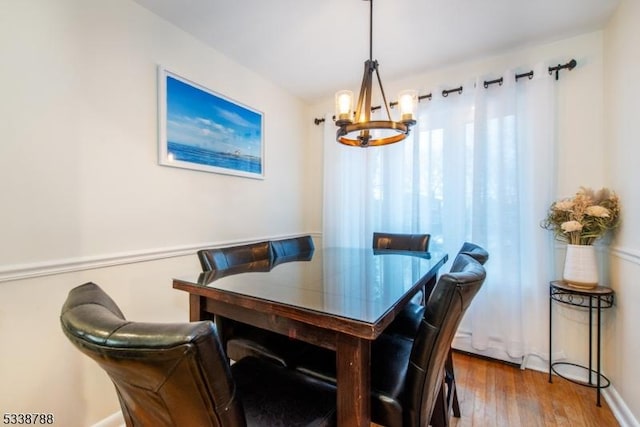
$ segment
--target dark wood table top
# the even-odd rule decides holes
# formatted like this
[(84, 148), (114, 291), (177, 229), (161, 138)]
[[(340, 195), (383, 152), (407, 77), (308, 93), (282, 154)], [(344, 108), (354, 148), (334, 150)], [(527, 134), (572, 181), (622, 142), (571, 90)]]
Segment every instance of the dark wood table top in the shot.
[(288, 308), (313, 322), (319, 316), (331, 316), (337, 319), (336, 324), (347, 323), (356, 328), (355, 334), (372, 340), (392, 319), (382, 325), (377, 325), (396, 304), (403, 304), (419, 291), (425, 283), (435, 275), (448, 258), (446, 253), (439, 251), (424, 253), (379, 250), (356, 248), (317, 248), (310, 260), (286, 262), (275, 265), (257, 263), (241, 268), (218, 272), (214, 271), (175, 278), (173, 287), (206, 297), (223, 298), (237, 304), (239, 300), (249, 300), (258, 305), (255, 309), (268, 311), (267, 303), (275, 303)]

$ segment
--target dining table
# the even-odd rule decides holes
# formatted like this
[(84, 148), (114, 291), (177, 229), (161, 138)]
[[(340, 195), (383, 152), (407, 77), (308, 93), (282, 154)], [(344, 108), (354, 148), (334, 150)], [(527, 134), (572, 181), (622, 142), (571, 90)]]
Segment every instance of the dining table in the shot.
[(250, 264), (239, 268), (187, 274), (173, 279), (173, 288), (189, 293), (189, 317), (192, 322), (221, 316), (285, 335), (336, 352), (336, 393), (337, 421), (339, 426), (369, 427), (371, 419), (370, 394), (371, 374), (370, 370), (371, 344), (385, 329), (402, 309), (422, 290), (431, 288), (437, 279), (439, 269), (448, 261), (448, 255), (436, 247), (428, 252), (397, 251), (362, 248), (320, 247), (303, 257), (291, 257), (267, 263)]

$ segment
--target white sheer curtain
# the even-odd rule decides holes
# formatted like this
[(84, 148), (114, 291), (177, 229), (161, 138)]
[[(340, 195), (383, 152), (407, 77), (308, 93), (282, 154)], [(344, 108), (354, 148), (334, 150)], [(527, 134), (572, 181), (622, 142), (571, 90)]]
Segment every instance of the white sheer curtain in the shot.
[(421, 102), (416, 128), (407, 140), (390, 146), (364, 149), (342, 146), (335, 142), (335, 126), (330, 119), (325, 121), (324, 219), (323, 238), (325, 246), (370, 246), (373, 231), (410, 233), (425, 232), (432, 235), (432, 245), (441, 245), (453, 257), (465, 240), (484, 246), (490, 253), (485, 284), (463, 320), (454, 345), (464, 349), (512, 361), (531, 355), (545, 356), (547, 347), (548, 282), (553, 276), (553, 241), (539, 223), (552, 199), (555, 180), (555, 82), (542, 65), (534, 69), (534, 79), (516, 82), (514, 70), (503, 73), (503, 85), (483, 86), (483, 77), (466, 83), (462, 94), (452, 93), (444, 98), (441, 89), (434, 90), (432, 100)]

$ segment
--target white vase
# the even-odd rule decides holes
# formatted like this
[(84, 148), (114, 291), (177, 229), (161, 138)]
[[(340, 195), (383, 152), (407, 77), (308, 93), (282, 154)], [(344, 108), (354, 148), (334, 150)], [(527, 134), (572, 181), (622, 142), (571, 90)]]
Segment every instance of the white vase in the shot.
[(598, 284), (598, 272), (596, 254), (594, 246), (590, 245), (575, 245), (569, 244), (567, 247), (563, 276), (563, 280), (576, 287), (587, 289), (595, 288)]

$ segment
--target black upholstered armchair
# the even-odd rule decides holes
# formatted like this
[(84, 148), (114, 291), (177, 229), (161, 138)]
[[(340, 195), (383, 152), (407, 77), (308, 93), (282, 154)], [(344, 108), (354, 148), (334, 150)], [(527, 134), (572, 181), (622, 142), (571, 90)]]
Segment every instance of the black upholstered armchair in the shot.
[[(460, 271), (442, 274), (428, 298), (415, 336), (409, 337), (399, 334), (383, 334), (373, 342), (371, 358), (371, 397), (372, 421), (383, 426), (394, 427), (427, 427), (430, 423), (435, 427), (444, 426), (448, 416), (445, 398), (444, 369), (454, 335), (465, 312), (485, 280), (486, 273), (483, 266), (470, 256), (463, 254), (459, 261)], [(330, 383), (335, 383), (335, 355), (330, 350), (318, 349), (302, 360), (296, 370)]]
[(60, 318), (63, 331), (71, 342), (82, 352), (93, 359), (107, 372), (114, 384), (127, 426), (156, 427), (250, 426), (335, 425), (335, 394), (332, 387), (316, 382), (283, 367), (255, 358), (246, 358), (230, 367), (220, 344), (214, 324), (210, 321), (164, 324), (127, 321), (113, 300), (97, 284), (87, 283), (71, 290), (63, 307)]

